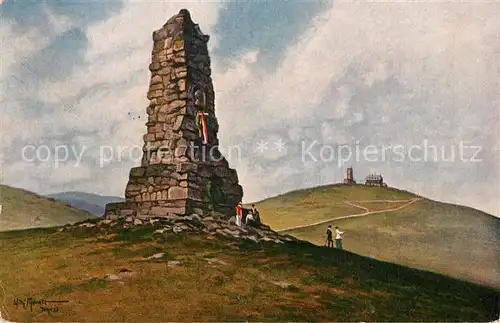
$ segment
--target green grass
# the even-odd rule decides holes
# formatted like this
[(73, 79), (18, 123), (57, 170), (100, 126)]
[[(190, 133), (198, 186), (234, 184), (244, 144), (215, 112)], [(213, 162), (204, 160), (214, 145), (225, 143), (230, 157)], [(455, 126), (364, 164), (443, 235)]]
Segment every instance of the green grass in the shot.
[[(344, 233), (344, 248), (362, 255), (411, 267), (428, 270), (500, 289), (500, 219), (471, 208), (423, 199), (395, 212), (384, 212), (361, 217), (337, 220), (310, 227), (285, 232), (318, 245), (324, 245), (327, 225), (339, 226)], [(362, 202), (369, 200), (406, 200), (419, 197), (411, 193), (391, 188), (369, 187), (361, 185), (332, 185), (291, 192), (256, 203), (261, 212), (261, 219), (276, 229), (280, 229), (312, 223), (346, 215), (365, 213), (362, 208), (348, 209), (343, 202), (349, 201), (372, 210), (379, 211), (395, 208), (404, 204), (383, 202)]]
[[(377, 211), (392, 210), (401, 207), (403, 207), (409, 203), (406, 201), (404, 202), (353, 202), (353, 204), (368, 209), (368, 211)], [(362, 209), (360, 208), (360, 210), (364, 210)], [(360, 213), (362, 212), (357, 212)]]
[(291, 192), (255, 203), (260, 212), (262, 220), (276, 230), (284, 229), (290, 227), (306, 224), (311, 224), (316, 222), (347, 215), (362, 213), (364, 211), (359, 208), (346, 204), (345, 201), (354, 200), (377, 200), (381, 199), (400, 200), (405, 200), (417, 197), (417, 196), (408, 192), (390, 188), (368, 187), (362, 185), (330, 185)]
[(72, 223), (95, 217), (91, 214), (71, 207), (25, 190), (10, 187), (4, 185), (0, 185), (0, 205), (2, 205), (2, 212), (0, 215), (0, 231), (23, 229), (35, 227), (46, 227), (62, 225)]
[[(161, 239), (150, 229), (108, 231), (107, 234), (100, 234), (89, 228), (73, 232), (58, 232), (52, 229), (0, 234), (0, 244), (4, 266), (0, 266), (0, 301), (4, 318), (13, 321), (237, 321), (245, 320), (254, 321), (490, 321), (496, 318), (495, 303), (498, 291), (436, 274), (378, 261), (347, 252), (315, 246), (309, 243), (291, 244), (254, 244), (241, 240), (217, 239), (195, 234), (171, 234)], [(30, 312), (14, 306), (12, 301), (15, 297), (24, 298), (28, 296), (70, 301), (60, 305), (58, 313)], [(133, 271), (136, 275), (117, 281), (107, 281), (103, 279), (107, 274), (116, 274), (123, 268)], [(169, 256), (155, 261), (143, 259), (157, 252), (164, 252)], [(166, 265), (171, 260), (181, 261), (181, 267), (171, 268)], [(274, 282), (287, 282), (289, 286), (279, 287)], [(209, 262), (214, 257), (224, 263)], [(116, 237), (140, 237), (137, 239), (122, 239)]]

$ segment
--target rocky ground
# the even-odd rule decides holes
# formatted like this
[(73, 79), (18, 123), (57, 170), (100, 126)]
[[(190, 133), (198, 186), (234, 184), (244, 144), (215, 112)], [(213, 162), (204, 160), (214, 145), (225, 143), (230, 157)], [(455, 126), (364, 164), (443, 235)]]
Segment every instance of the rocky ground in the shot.
[(208, 234), (208, 236), (222, 236), (228, 238), (239, 238), (257, 243), (262, 242), (272, 242), (276, 243), (295, 242), (301, 241), (289, 235), (277, 233), (268, 226), (263, 224), (257, 226), (243, 225), (240, 227), (235, 225), (234, 217), (228, 220), (223, 218), (214, 212), (213, 216), (204, 217), (194, 214), (187, 216), (181, 216), (171, 215), (164, 217), (142, 219), (131, 217), (126, 217), (113, 220), (104, 218), (88, 220), (71, 225), (67, 225), (59, 229), (60, 231), (71, 230), (75, 228), (94, 228), (104, 232), (108, 228), (120, 228), (151, 227), (155, 228), (154, 234), (163, 235), (172, 234), (178, 234), (182, 232), (190, 233), (199, 233)]

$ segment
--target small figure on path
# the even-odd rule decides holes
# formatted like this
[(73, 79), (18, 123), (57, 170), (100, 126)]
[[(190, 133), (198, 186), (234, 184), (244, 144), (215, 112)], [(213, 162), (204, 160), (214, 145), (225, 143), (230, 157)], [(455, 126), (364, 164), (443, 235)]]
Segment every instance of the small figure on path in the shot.
[(336, 248), (341, 250), (343, 249), (342, 244), (342, 236), (344, 232), (340, 231), (338, 226), (335, 227), (336, 237)]
[(327, 240), (328, 246), (329, 248), (334, 246), (333, 239), (333, 233), (331, 227), (331, 225), (329, 225), (326, 232), (327, 236)]
[(242, 204), (240, 201), (236, 207), (236, 224), (237, 226), (241, 226), (242, 222)]

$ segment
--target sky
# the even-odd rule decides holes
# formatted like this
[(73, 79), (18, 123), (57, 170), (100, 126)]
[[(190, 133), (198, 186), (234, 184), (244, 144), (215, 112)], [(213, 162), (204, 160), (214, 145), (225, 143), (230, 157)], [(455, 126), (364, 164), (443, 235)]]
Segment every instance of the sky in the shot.
[(81, 191), (106, 195), (123, 196), (130, 168), (139, 166), (148, 100), (146, 96), (150, 75), (148, 68), (152, 47), (152, 33), (182, 8), (188, 9), (193, 19), (210, 38), (209, 42), (221, 149), (237, 172), (244, 191), (244, 202), (255, 201), (297, 189), (344, 181), (346, 167), (353, 166), (355, 179), (362, 183), (368, 173), (382, 174), (389, 186), (407, 190), (436, 200), (470, 206), (499, 216), (500, 176), (499, 149), (500, 127), (500, 8), (496, 3), (422, 2), (379, 2), (373, 3), (310, 1), (192, 1), (188, 2), (136, 1), (7, 1), (0, 5), (1, 55), (0, 182), (44, 194), (65, 191)]

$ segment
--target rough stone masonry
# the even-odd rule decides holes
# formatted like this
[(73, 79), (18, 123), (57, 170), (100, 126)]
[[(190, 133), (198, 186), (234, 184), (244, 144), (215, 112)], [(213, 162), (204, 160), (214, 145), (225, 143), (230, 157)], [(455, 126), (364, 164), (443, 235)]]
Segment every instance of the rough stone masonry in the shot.
[(183, 8), (178, 14), (170, 18), (162, 28), (153, 32), (153, 46), (151, 63), (149, 67), (151, 74), (149, 89), (147, 96), (150, 101), (147, 110), (148, 117), (147, 132), (144, 136), (143, 156), (141, 166), (131, 169), (128, 183), (125, 192), (126, 201), (122, 203), (113, 203), (106, 206), (105, 216), (109, 218), (129, 217), (146, 218), (194, 214), (204, 216), (216, 214), (229, 217), (233, 214), (234, 207), (242, 198), (243, 194), (236, 171), (230, 168), (227, 161), (218, 150), (218, 122), (215, 114), (214, 91), (211, 76), (210, 59), (207, 47), (209, 36), (203, 34), (198, 25), (191, 20), (190, 13)]

